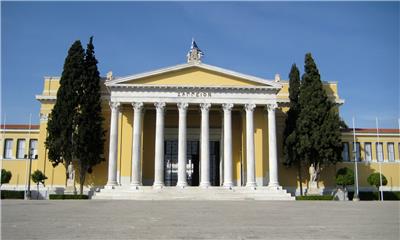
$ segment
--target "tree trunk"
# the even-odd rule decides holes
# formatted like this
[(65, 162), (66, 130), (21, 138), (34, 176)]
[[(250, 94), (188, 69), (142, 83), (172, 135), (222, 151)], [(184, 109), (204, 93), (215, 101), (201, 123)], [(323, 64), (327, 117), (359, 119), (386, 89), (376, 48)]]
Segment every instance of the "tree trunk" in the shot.
[(85, 170), (84, 172), (82, 168), (80, 171), (80, 195), (83, 195), (83, 188), (85, 180), (86, 172)]
[(377, 194), (378, 192), (378, 199), (380, 202), (381, 198), (381, 194), (379, 186), (376, 186), (378, 190)]
[(39, 183), (37, 183), (37, 201), (39, 198)]
[(65, 190), (67, 188), (68, 180), (68, 167), (67, 163), (64, 164), (65, 168)]
[(300, 185), (300, 195), (303, 196), (303, 192), (302, 181), (301, 166), (300, 161), (298, 164), (298, 173)]

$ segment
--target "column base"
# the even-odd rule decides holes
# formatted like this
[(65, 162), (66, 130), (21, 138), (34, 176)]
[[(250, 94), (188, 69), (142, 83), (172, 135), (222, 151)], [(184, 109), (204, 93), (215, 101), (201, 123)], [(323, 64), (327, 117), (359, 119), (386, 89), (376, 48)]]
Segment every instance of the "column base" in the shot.
[(184, 188), (187, 187), (188, 183), (187, 185), (187, 182), (178, 182), (176, 186), (176, 187), (180, 188)]
[(160, 189), (164, 188), (165, 184), (164, 186), (164, 183), (154, 183), (153, 186), (154, 189)]
[(250, 182), (246, 183), (246, 188), (255, 190), (257, 186), (256, 182)]
[(227, 182), (223, 184), (223, 187), (228, 189), (232, 189), (233, 185), (233, 183), (231, 182)]
[(282, 189), (282, 185), (281, 187), (278, 183), (271, 183), (269, 184), (268, 184), (267, 188), (273, 190), (281, 190)]
[(107, 189), (115, 189), (115, 187), (119, 185), (118, 184), (115, 180), (115, 182), (108, 182), (105, 186), (104, 188)]
[(130, 185), (132, 190), (133, 189), (138, 190), (140, 186), (141, 188), (142, 184), (140, 183), (131, 183)]
[(201, 182), (200, 185), (200, 187), (205, 188), (207, 188), (211, 186), (211, 183), (209, 182)]

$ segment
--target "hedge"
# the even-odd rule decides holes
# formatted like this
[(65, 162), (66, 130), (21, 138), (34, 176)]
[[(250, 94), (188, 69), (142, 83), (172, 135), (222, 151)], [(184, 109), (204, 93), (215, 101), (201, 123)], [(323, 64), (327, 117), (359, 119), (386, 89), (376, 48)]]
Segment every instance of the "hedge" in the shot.
[[(363, 192), (359, 192), (359, 199), (362, 200), (370, 201), (375, 200), (379, 200), (379, 196), (380, 192), (367, 192), (361, 191)], [(386, 200), (400, 200), (400, 193), (398, 190), (397, 192), (393, 191), (383, 191), (383, 199)], [(348, 196), (351, 201), (353, 198), (354, 192), (349, 192)]]
[(49, 197), (50, 200), (74, 200), (89, 199), (88, 195), (73, 195), (57, 194), (50, 194)]
[(333, 196), (329, 195), (321, 195), (323, 196), (315, 195), (310, 195), (308, 196), (296, 196), (296, 200), (333, 200)]
[(2, 190), (1, 193), (1, 199), (24, 199), (24, 191), (5, 190)]

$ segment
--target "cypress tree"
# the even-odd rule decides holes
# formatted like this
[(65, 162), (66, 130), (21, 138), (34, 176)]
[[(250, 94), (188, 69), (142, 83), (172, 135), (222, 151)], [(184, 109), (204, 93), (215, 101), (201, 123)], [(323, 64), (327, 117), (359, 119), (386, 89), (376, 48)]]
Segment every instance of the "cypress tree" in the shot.
[(285, 164), (288, 166), (297, 165), (298, 169), (298, 173), (300, 184), (300, 192), (302, 196), (303, 194), (302, 185), (301, 164), (300, 158), (298, 158), (296, 148), (297, 139), (296, 130), (296, 123), (299, 113), (300, 108), (299, 103), (300, 79), (300, 74), (297, 66), (293, 63), (289, 76), (289, 91), (290, 107), (287, 113), (287, 117), (285, 121), (284, 138), (284, 150)]
[(77, 130), (74, 135), (75, 149), (79, 170), (80, 194), (82, 194), (86, 176), (86, 173), (91, 173), (94, 166), (104, 160), (103, 155), (104, 136), (102, 111), (101, 106), (100, 75), (97, 66), (98, 61), (95, 57), (93, 42), (93, 37), (91, 37), (86, 50), (86, 55), (84, 65), (84, 73), (79, 91), (79, 109), (77, 119)]
[(296, 124), (297, 142), (296, 146), (297, 152), (303, 161), (309, 164), (314, 164), (317, 172), (320, 172), (322, 164), (329, 163), (335, 163), (341, 160), (341, 151), (340, 128), (341, 124), (337, 108), (334, 103), (329, 100), (323, 86), (318, 69), (310, 53), (307, 53), (305, 57), (305, 72), (302, 77), (299, 98), (300, 112)]
[(57, 100), (49, 116), (49, 119), (47, 127), (48, 135), (45, 142), (48, 152), (48, 157), (54, 167), (61, 163), (65, 166), (66, 170), (73, 157), (73, 133), (76, 128), (75, 113), (78, 106), (79, 97), (78, 95), (79, 83), (84, 71), (84, 51), (80, 41), (75, 41), (70, 48), (67, 56), (65, 60), (62, 75), (60, 81), (60, 86), (57, 93)]

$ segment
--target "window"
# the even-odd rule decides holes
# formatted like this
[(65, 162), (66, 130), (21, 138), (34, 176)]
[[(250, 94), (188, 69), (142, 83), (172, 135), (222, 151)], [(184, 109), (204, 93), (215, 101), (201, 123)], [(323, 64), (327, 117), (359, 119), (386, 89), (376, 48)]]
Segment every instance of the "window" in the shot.
[(29, 149), (29, 153), (32, 154), (32, 158), (35, 159), (35, 155), (37, 155), (37, 139), (32, 139), (30, 140)]
[(342, 155), (343, 161), (349, 161), (349, 146), (348, 142), (344, 142), (343, 145), (343, 150)]
[(13, 139), (5, 139), (4, 146), (4, 151), (3, 155), (5, 159), (9, 159), (13, 158), (12, 155), (12, 151)]
[(388, 146), (388, 159), (391, 163), (392, 162), (395, 160), (394, 153), (394, 143), (392, 142), (393, 143), (388, 143), (387, 148)]
[(22, 159), (24, 158), (25, 150), (25, 139), (18, 139), (17, 142), (17, 154), (16, 152), (17, 159)]
[[(358, 143), (357, 141), (355, 145), (356, 145), (354, 148), (354, 141), (353, 143), (353, 158), (354, 158), (354, 153), (356, 157), (356, 160), (357, 162), (361, 160), (360, 145), (359, 141)], [(353, 160), (355, 159), (353, 159), (351, 159)]]
[(383, 161), (384, 156), (383, 155), (383, 143), (379, 142), (380, 143), (376, 143), (376, 151), (377, 161)]
[(372, 151), (371, 144), (372, 143), (368, 142), (364, 144), (365, 158), (366, 161), (371, 161), (372, 159)]

